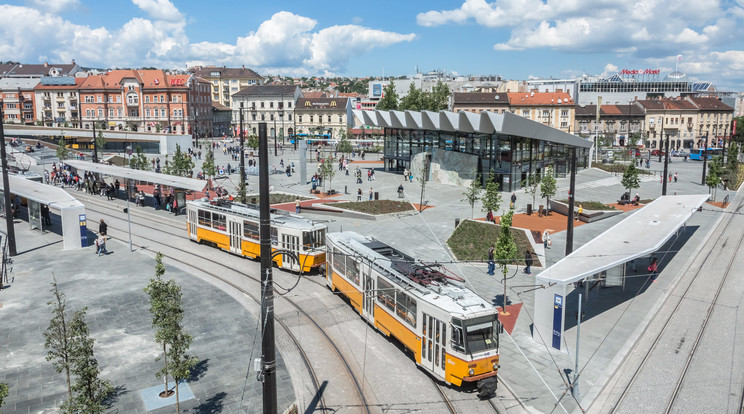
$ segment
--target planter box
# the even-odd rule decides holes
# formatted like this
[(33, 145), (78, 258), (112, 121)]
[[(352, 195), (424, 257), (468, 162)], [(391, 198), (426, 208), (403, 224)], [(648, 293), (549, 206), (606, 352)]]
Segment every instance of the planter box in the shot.
[[(583, 213), (578, 218), (580, 221), (588, 223), (610, 217), (622, 213), (620, 210), (592, 210), (584, 209)], [(550, 200), (549, 207), (551, 212), (555, 212), (563, 215), (568, 216), (568, 204), (557, 201)], [(575, 209), (578, 209), (578, 205), (575, 205)]]

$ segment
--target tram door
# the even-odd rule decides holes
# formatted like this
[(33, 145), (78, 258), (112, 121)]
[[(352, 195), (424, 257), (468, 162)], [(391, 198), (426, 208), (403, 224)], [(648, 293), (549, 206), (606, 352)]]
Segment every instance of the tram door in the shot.
[[(282, 234), (282, 243), (283, 249), (288, 250), (294, 253), (299, 259), (299, 237), (297, 236), (286, 234)], [(282, 258), (282, 262), (285, 266), (294, 270), (299, 270), (299, 263), (292, 256), (288, 255), (284, 255)]]
[(422, 323), (422, 349), (421, 364), (431, 370), (439, 376), (444, 377), (446, 362), (446, 324), (431, 316), (424, 313)]
[(242, 254), (242, 226), (240, 222), (229, 221), (230, 245), (230, 251), (235, 253)]
[(364, 290), (363, 303), (363, 314), (368, 320), (373, 321), (374, 319), (374, 312), (375, 290), (375, 281), (372, 277), (370, 268), (364, 265), (363, 270), (363, 286)]
[(195, 210), (189, 210), (188, 213), (189, 228), (190, 236), (194, 239), (198, 238), (197, 237), (197, 211)]

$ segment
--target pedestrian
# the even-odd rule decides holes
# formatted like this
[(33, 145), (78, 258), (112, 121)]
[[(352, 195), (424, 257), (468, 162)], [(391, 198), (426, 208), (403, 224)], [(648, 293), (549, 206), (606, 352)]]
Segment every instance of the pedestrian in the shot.
[(100, 219), (98, 233), (104, 235), (104, 236), (107, 235), (107, 225), (104, 220), (105, 219)]
[(648, 267), (648, 270), (652, 279), (652, 282), (656, 282), (656, 278), (658, 265), (658, 260), (656, 256), (652, 255), (651, 261)]
[(582, 204), (580, 204), (577, 212), (576, 219), (578, 221), (580, 221), (580, 217), (584, 210)]
[(301, 211), (301, 206), (300, 199), (298, 198), (296, 198), (295, 205), (295, 209), (297, 214), (299, 214)]
[(550, 239), (550, 234), (547, 229), (543, 232), (542, 238), (544, 246), (545, 249), (549, 249), (552, 244), (552, 242)]
[(370, 187), (369, 196), (369, 201), (372, 201), (373, 199), (373, 189), (374, 188)]
[(510, 209), (514, 210), (517, 197), (516, 199), (516, 194), (514, 193), (512, 193), (511, 198)]
[(674, 177), (674, 182), (677, 183), (678, 179), (678, 172), (675, 172)]
[(362, 198), (362, 192), (361, 188), (358, 188), (357, 195), (357, 201), (360, 202)]
[(97, 247), (97, 253), (99, 257), (103, 254), (107, 254), (108, 253), (106, 249), (106, 236), (103, 234), (99, 234), (99, 236), (96, 240), (95, 242)]
[(404, 198), (403, 192), (404, 194), (404, 188), (402, 184), (400, 184), (397, 191), (398, 193), (398, 198)]
[(673, 176), (671, 172), (670, 172), (668, 176), (668, 182), (671, 183), (672, 181)]
[(495, 265), (494, 254), (495, 250), (495, 246), (492, 242), (489, 249), (488, 250), (488, 269), (487, 274), (492, 275), (494, 275)]
[(525, 252), (524, 258), (525, 264), (524, 273), (531, 275), (531, 270), (530, 268), (533, 263), (533, 259), (531, 253), (529, 249), (528, 248)]
[(41, 207), (41, 215), (43, 220), (43, 224), (46, 225), (51, 226), (52, 224), (49, 206), (46, 204), (42, 204)]

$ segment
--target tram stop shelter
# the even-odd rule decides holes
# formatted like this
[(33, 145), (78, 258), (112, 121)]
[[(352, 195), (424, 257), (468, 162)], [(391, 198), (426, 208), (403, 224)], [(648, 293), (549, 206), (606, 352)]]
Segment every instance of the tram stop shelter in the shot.
[[(27, 200), (29, 223), (32, 229), (43, 230), (44, 226), (41, 211), (42, 205), (47, 205), (50, 209), (59, 210), (60, 214), (63, 240), (63, 249), (68, 250), (79, 248), (84, 248), (88, 246), (86, 217), (84, 204), (62, 189), (18, 176), (8, 174), (8, 178), (11, 193)], [(2, 181), (0, 179), (0, 188), (5, 191)], [(6, 214), (10, 212), (10, 208), (4, 208)], [(0, 196), (0, 203), (4, 202), (4, 198)]]
[[(565, 345), (563, 338), (565, 325), (566, 297), (571, 290), (569, 286), (576, 282), (595, 280), (602, 280), (610, 286), (624, 286), (626, 263), (654, 253), (670, 240), (687, 221), (709, 198), (708, 194), (702, 195), (686, 195), (662, 196), (637, 211), (543, 271), (536, 276), (536, 283), (544, 288), (535, 289), (533, 339), (539, 342), (547, 342), (554, 348), (564, 351)], [(588, 287), (590, 283), (583, 283)]]
[(77, 170), (87, 171), (107, 176), (125, 179), (128, 187), (133, 182), (135, 186), (140, 183), (155, 184), (173, 189), (178, 205), (182, 206), (186, 205), (185, 191), (195, 191), (199, 192), (211, 189), (211, 180), (199, 180), (191, 178), (159, 173), (152, 171), (140, 170), (80, 160), (64, 160), (65, 164)]

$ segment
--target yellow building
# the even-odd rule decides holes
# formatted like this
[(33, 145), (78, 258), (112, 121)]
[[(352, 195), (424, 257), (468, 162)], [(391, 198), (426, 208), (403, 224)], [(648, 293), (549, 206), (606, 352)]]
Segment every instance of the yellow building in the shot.
[(521, 93), (508, 93), (509, 103), (512, 113), (544, 124), (562, 131), (570, 133), (575, 119), (575, 103), (568, 93), (558, 90), (555, 92), (540, 92), (534, 91)]
[(250, 69), (243, 68), (231, 68), (211, 66), (198, 66), (190, 69), (196, 76), (206, 80), (212, 84), (212, 102), (219, 103), (227, 107), (231, 107), (231, 95), (246, 87), (256, 85), (261, 85), (265, 83), (265, 79), (261, 75)]

